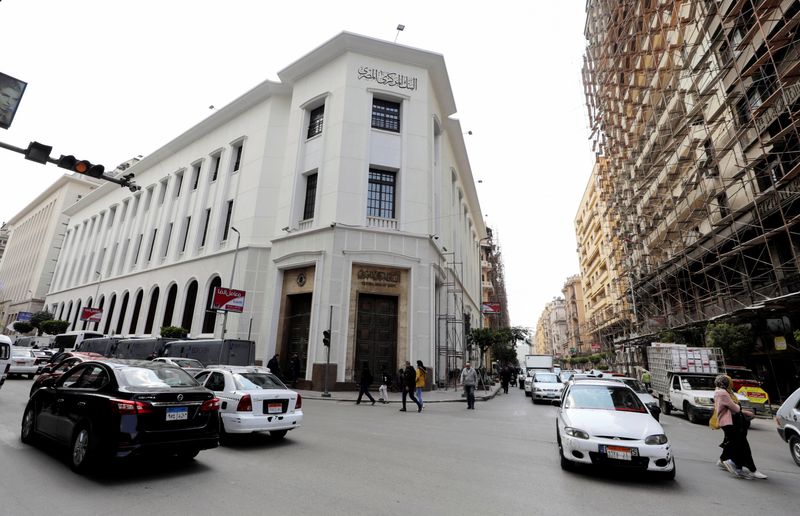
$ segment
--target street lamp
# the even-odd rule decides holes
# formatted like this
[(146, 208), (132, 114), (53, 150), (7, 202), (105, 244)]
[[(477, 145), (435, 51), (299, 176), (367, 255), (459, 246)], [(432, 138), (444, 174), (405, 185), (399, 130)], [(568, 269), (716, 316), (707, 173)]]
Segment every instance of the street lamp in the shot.
[[(231, 225), (230, 230), (235, 232), (237, 235), (237, 237), (234, 254), (232, 269), (229, 286), (230, 290), (233, 288), (233, 284), (236, 267), (237, 258), (240, 241), (240, 231)], [(223, 315), (222, 336), (223, 341), (225, 338), (227, 322), (228, 312), (229, 311), (225, 310)]]

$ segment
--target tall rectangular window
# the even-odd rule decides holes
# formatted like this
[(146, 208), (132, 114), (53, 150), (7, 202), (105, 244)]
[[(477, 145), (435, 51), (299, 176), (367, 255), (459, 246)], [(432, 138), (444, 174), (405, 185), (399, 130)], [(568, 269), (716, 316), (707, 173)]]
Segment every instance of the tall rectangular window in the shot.
[(324, 104), (314, 109), (310, 112), (309, 123), (307, 135), (307, 138), (311, 138), (317, 135), (322, 133), (323, 126), (324, 112)]
[(373, 169), (369, 169), (368, 202), (368, 216), (394, 219), (395, 215), (395, 195), (396, 173), (388, 171)]
[(185, 222), (185, 229), (184, 234), (182, 240), (181, 248), (181, 252), (182, 254), (185, 250), (187, 244), (189, 232), (191, 221), (191, 216), (187, 216)]
[(138, 259), (140, 252), (143, 236), (143, 234), (139, 234), (137, 238), (136, 244), (136, 248), (134, 256), (133, 265), (135, 265), (138, 263)]
[(315, 203), (318, 173), (307, 175), (306, 180), (306, 188), (304, 205), (303, 216), (303, 220), (314, 219)]
[(153, 230), (151, 241), (148, 254), (148, 259), (147, 257), (148, 262), (152, 260), (152, 256), (156, 241), (157, 232), (157, 228)]
[(200, 246), (201, 248), (205, 246), (208, 228), (210, 220), (211, 209), (209, 208), (205, 210), (205, 215), (204, 226)]
[(164, 244), (163, 257), (166, 257), (168, 253), (170, 243), (171, 235), (173, 228), (173, 224), (174, 223), (170, 222), (167, 227)]
[(211, 183), (217, 180), (221, 159), (221, 154), (218, 154), (212, 157), (212, 168)]
[(164, 204), (165, 197), (168, 184), (168, 180), (162, 180), (160, 183), (159, 197), (158, 201), (158, 205), (160, 206)]
[(374, 98), (373, 97), (372, 114), (372, 127), (395, 132), (400, 132), (400, 103)]
[(198, 163), (192, 167), (192, 189), (193, 191), (197, 190), (198, 185), (200, 176), (201, 164)]
[(226, 215), (223, 232), (223, 241), (227, 240), (231, 221), (233, 204), (233, 200), (229, 200), (227, 204), (227, 208)]
[(243, 143), (238, 143), (234, 148), (234, 154), (235, 158), (234, 161), (233, 172), (237, 172), (240, 169), (243, 150)]
[(176, 191), (175, 196), (176, 198), (180, 196), (181, 189), (182, 187), (183, 173), (178, 173), (180, 174), (176, 174)]

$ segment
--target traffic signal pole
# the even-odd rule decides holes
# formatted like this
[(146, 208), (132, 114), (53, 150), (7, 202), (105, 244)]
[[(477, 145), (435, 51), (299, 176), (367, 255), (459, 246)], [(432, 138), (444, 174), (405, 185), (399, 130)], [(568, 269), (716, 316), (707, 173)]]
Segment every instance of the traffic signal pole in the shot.
[(25, 159), (42, 164), (52, 163), (58, 166), (72, 171), (81, 175), (85, 175), (117, 184), (128, 189), (133, 192), (140, 190), (142, 188), (132, 183), (133, 174), (128, 174), (119, 178), (111, 177), (104, 174), (104, 167), (101, 165), (96, 165), (84, 160), (78, 160), (71, 156), (62, 155), (57, 160), (49, 156), (53, 146), (48, 146), (35, 141), (30, 143), (27, 149), (20, 148), (0, 141), (0, 148), (10, 150), (24, 155)]
[(329, 322), (329, 326), (327, 332), (323, 332), (323, 344), (326, 340), (328, 341), (326, 345), (327, 351), (326, 367), (324, 373), (324, 392), (320, 395), (323, 397), (331, 397), (331, 395), (328, 391), (328, 371), (330, 363), (330, 335), (332, 323), (332, 317), (333, 307), (331, 304), (330, 309)]

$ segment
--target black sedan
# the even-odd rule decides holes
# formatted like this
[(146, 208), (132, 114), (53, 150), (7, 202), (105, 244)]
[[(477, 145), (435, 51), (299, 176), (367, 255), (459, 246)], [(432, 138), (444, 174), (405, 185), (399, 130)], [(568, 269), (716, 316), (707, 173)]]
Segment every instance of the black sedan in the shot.
[(151, 453), (179, 456), (188, 459), (194, 458), (201, 450), (218, 446), (219, 400), (184, 371), (175, 366), (145, 361), (124, 360), (85, 361), (65, 373), (53, 383), (34, 392), (27, 404), (22, 421), (21, 440), (29, 444), (39, 435), (69, 447), (70, 465), (75, 471), (83, 471), (102, 460)]

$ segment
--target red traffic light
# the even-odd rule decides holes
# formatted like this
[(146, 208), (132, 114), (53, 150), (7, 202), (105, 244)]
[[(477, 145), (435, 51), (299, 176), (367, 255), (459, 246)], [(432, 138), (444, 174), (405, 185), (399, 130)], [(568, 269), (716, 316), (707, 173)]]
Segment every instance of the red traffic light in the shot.
[(77, 160), (73, 155), (61, 155), (56, 163), (59, 167), (74, 171), (74, 172), (90, 176), (96, 178), (102, 178), (104, 171), (104, 166), (100, 165), (95, 165), (86, 160)]

